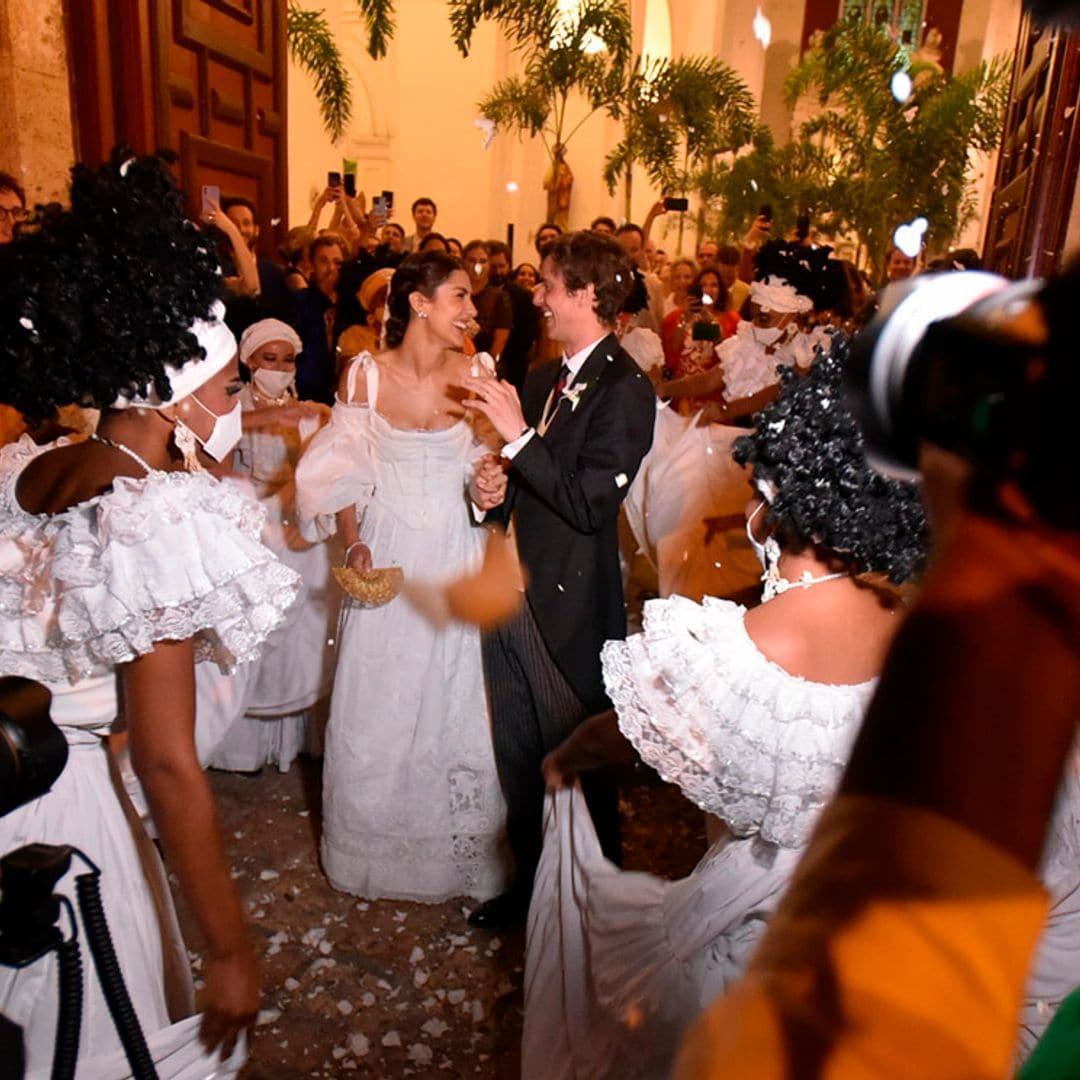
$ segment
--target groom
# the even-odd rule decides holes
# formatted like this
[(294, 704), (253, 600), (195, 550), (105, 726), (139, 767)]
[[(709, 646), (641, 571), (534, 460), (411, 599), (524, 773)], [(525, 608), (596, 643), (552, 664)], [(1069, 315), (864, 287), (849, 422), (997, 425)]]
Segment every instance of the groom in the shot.
[[(564, 346), (564, 358), (538, 368), (526, 378), (521, 399), (509, 383), (492, 380), (466, 380), (476, 398), (465, 403), (485, 414), (506, 443), (501, 455), (509, 462), (506, 495), (499, 513), (510, 523), (525, 576), (527, 601), (511, 622), (484, 636), (483, 661), (491, 708), (495, 757), (508, 808), (507, 831), (516, 866), (511, 890), (482, 904), (470, 915), (470, 924), (487, 929), (515, 925), (525, 918), (541, 848), (544, 789), (540, 763), (585, 717), (610, 708), (601, 677), (600, 650), (605, 640), (625, 637), (625, 612), (617, 542), (618, 509), (652, 440), (656, 398), (649, 382), (619, 343), (612, 330), (632, 284), (632, 268), (616, 241), (586, 231), (559, 236), (545, 248), (534, 302), (547, 322), (550, 337)], [(619, 848), (616, 790), (601, 774), (586, 778), (585, 792), (605, 853), (617, 859)], [(472, 491), (477, 505), (486, 510), (499, 497), (481, 484)]]

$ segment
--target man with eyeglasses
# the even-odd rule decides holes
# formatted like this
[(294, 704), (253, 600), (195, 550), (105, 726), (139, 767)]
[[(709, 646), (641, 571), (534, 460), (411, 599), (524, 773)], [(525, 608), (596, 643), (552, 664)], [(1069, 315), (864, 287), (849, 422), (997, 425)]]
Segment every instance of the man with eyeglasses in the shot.
[(13, 176), (5, 172), (0, 172), (0, 244), (10, 243), (15, 237), (16, 227), (25, 221), (28, 215), (24, 190)]

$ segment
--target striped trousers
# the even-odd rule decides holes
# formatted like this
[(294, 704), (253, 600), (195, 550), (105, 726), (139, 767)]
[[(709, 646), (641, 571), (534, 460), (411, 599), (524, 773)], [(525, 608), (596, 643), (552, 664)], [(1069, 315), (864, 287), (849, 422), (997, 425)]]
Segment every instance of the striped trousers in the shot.
[[(551, 657), (526, 599), (512, 620), (482, 637), (483, 666), (489, 702), (496, 764), (507, 807), (507, 837), (515, 861), (514, 890), (526, 897), (530, 894), (542, 844), (542, 825), (545, 788), (540, 766), (545, 755), (554, 749), (589, 715), (586, 709)], [(618, 864), (620, 855), (617, 785), (605, 769), (582, 775), (582, 786), (602, 846), (607, 857)]]

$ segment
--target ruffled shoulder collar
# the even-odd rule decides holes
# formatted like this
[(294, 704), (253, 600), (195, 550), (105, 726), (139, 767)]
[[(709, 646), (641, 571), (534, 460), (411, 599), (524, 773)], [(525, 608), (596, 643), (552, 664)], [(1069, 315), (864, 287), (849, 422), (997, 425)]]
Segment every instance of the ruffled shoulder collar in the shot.
[(157, 641), (195, 638), (198, 659), (213, 659), (225, 668), (252, 657), (294, 599), (298, 579), (259, 541), (265, 513), (235, 486), (218, 481), (207, 473), (153, 472), (142, 478), (117, 477), (111, 491), (52, 516), (28, 514), (13, 498), (18, 474), (43, 448), (19, 446), (0, 455), (0, 671), (60, 684), (99, 674), (152, 650)]
[(817, 813), (834, 791), (876, 681), (847, 686), (811, 682), (786, 672), (759, 652), (744, 626), (745, 608), (730, 602), (708, 598), (701, 605), (680, 596), (646, 603), (643, 632), (623, 642), (607, 642), (602, 655), (605, 684), (618, 713), (620, 728), (645, 760), (701, 808), (723, 819), (736, 836), (758, 835), (781, 846), (798, 846), (805, 838)]

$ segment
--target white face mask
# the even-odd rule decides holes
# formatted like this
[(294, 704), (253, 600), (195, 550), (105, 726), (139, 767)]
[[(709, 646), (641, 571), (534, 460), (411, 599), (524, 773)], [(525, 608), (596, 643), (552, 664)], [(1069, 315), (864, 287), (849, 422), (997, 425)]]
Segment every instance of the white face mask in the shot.
[(759, 327), (752, 324), (752, 331), (755, 341), (761, 345), (767, 347), (778, 342), (785, 332), (785, 328), (781, 327)]
[(268, 398), (279, 398), (293, 385), (295, 373), (291, 371), (277, 370), (258, 368), (252, 372), (252, 382), (259, 393)]
[(753, 521), (766, 504), (763, 500), (751, 513), (747, 519), (746, 524), (746, 530), (747, 536), (762, 569), (765, 572), (768, 568), (768, 562), (766, 551), (765, 543), (757, 539), (754, 534), (752, 526)]
[(236, 401), (232, 409), (224, 414), (216, 414), (201, 402), (194, 393), (189, 396), (205, 412), (214, 418), (214, 424), (210, 436), (205, 440), (192, 430), (195, 437), (211, 457), (218, 462), (224, 461), (240, 441), (242, 434), (242, 410), (240, 400)]

